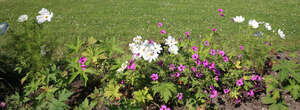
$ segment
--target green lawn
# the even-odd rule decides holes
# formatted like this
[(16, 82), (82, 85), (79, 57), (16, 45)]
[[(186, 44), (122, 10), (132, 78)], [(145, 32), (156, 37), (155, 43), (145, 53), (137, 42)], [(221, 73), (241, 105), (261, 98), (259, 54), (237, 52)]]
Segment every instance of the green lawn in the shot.
[[(42, 8), (46, 8), (54, 12), (54, 16), (48, 28), (50, 34), (46, 36), (58, 40), (56, 41), (62, 44), (65, 42), (71, 41), (77, 36), (85, 38), (93, 36), (99, 39), (110, 37), (117, 37), (120, 41), (120, 43), (128, 43), (128, 40), (137, 35), (141, 35), (147, 38), (160, 39), (159, 29), (156, 24), (160, 21), (164, 23), (167, 34), (177, 36), (181, 35), (184, 36), (184, 31), (190, 31), (192, 36), (193, 37), (197, 37), (212, 30), (208, 28), (217, 28), (217, 31), (224, 37), (229, 38), (235, 35), (238, 30), (237, 26), (232, 24), (230, 18), (240, 15), (244, 16), (246, 20), (243, 25), (247, 26), (248, 19), (255, 19), (259, 21), (265, 21), (270, 23), (273, 29), (280, 28), (285, 32), (287, 40), (286, 44), (293, 44), (290, 46), (295, 46), (295, 44), (300, 43), (300, 0), (0, 0), (0, 22), (6, 21), (11, 25), (11, 29), (17, 30), (20, 24), (16, 22), (17, 18), (22, 14), (28, 14), (30, 19), (34, 19), (38, 12)], [(225, 18), (219, 16), (217, 10), (219, 7), (224, 9)], [(0, 36), (5, 38), (1, 42), (5, 41), (8, 36)]]

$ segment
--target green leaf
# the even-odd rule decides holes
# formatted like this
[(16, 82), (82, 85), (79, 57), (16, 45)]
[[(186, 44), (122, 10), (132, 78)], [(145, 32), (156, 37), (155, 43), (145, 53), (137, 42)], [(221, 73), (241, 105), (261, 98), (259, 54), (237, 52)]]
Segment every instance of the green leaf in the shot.
[(263, 104), (271, 104), (276, 102), (276, 100), (271, 97), (267, 96), (266, 96), (262, 98), (261, 101)]
[(73, 73), (70, 79), (69, 78), (69, 83), (71, 83), (80, 73), (81, 72), (77, 72)]
[(165, 103), (167, 103), (169, 99), (173, 96), (173, 94), (177, 93), (177, 91), (176, 87), (173, 83), (167, 82), (161, 82), (163, 83), (159, 83), (153, 86), (152, 85), (152, 89), (154, 93), (154, 95), (157, 93), (159, 93), (161, 98), (163, 99)]

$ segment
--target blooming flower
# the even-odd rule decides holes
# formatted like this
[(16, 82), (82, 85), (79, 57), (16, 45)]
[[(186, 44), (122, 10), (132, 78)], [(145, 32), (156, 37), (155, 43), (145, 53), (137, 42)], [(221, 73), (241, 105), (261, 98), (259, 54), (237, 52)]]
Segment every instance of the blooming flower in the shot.
[(142, 37), (140, 36), (135, 36), (137, 37), (133, 38), (133, 41), (136, 43), (141, 43), (142, 39)]
[(158, 25), (157, 23), (158, 27), (162, 27), (163, 25), (163, 23), (159, 22), (158, 21)]
[(87, 60), (87, 58), (85, 57), (80, 57), (78, 61), (80, 64), (84, 64)]
[(252, 97), (253, 95), (254, 97), (254, 93), (253, 90), (251, 90), (247, 92), (247, 95)]
[(223, 57), (224, 61), (225, 62), (229, 62), (229, 58), (226, 56)]
[(259, 27), (259, 23), (255, 20), (249, 20), (248, 25), (252, 27), (253, 28), (258, 28)]
[(223, 13), (219, 13), (220, 16), (224, 16), (224, 14)]
[(117, 72), (121, 73), (122, 72), (126, 69), (128, 62), (127, 60), (126, 62), (125, 62), (120, 66), (122, 67), (118, 69)]
[(218, 92), (214, 89), (212, 89), (210, 94), (210, 98), (214, 98), (218, 96)]
[(131, 60), (128, 66), (127, 67), (128, 70), (135, 70), (135, 66), (137, 65), (134, 64), (135, 60)]
[(209, 63), (208, 60), (204, 60), (203, 63), (204, 67), (208, 67)]
[(83, 71), (86, 70), (87, 66), (87, 65), (82, 64), (81, 67)]
[(271, 31), (272, 29), (269, 23), (265, 23), (264, 25), (267, 30)]
[(166, 31), (165, 30), (161, 30), (160, 33), (162, 34), (166, 34)]
[(151, 77), (153, 81), (156, 80), (158, 80), (158, 74), (152, 74)]
[(238, 80), (237, 80), (236, 84), (239, 86), (241, 86), (245, 83), (243, 83), (243, 79), (242, 78)]
[(231, 20), (235, 21), (234, 22), (240, 23), (244, 22), (245, 18), (242, 16), (237, 16)]
[(217, 31), (216, 28), (213, 28), (212, 31), (216, 32)]
[(175, 45), (171, 45), (173, 46), (170, 46), (168, 50), (171, 54), (176, 54), (174, 55), (178, 54), (178, 47)]
[(256, 75), (253, 74), (251, 77), (251, 80), (254, 81), (257, 79)]
[(42, 24), (43, 23), (46, 21), (51, 22), (52, 16), (53, 18), (53, 13), (48, 11), (47, 9), (43, 8), (39, 11), (39, 14), (41, 15), (36, 16), (36, 17), (38, 24)]
[(198, 72), (196, 72), (195, 75), (196, 78), (199, 78), (203, 76), (203, 74)]
[(181, 74), (178, 72), (177, 72), (173, 75), (178, 78), (179, 78)]
[(241, 102), (242, 101), (238, 98), (236, 99), (235, 100), (236, 105), (237, 104)]
[(211, 56), (212, 55), (216, 55), (216, 50), (212, 49), (210, 51)]
[(225, 54), (225, 52), (221, 50), (218, 50), (218, 54), (222, 56), (226, 55)]
[(186, 36), (189, 37), (190, 36), (190, 32), (185, 32)]
[(282, 39), (285, 39), (285, 35), (281, 29), (278, 29), (278, 33)]
[(215, 80), (218, 81), (219, 79), (219, 77), (217, 76), (215, 76)]
[(243, 52), (244, 48), (241, 44), (240, 46), (240, 50), (242, 50)]
[(220, 12), (223, 12), (223, 9), (221, 8), (217, 10)]
[(192, 55), (193, 60), (197, 60), (198, 58), (198, 53), (197, 55), (196, 53)]
[(228, 89), (224, 89), (224, 94), (226, 94), (230, 92), (231, 91), (227, 88)]
[(126, 82), (123, 80), (122, 79), (121, 84), (124, 84)]
[(183, 96), (183, 93), (178, 93), (176, 97), (179, 99), (177, 100), (182, 100)]
[(165, 40), (165, 44), (169, 46), (172, 46), (177, 44), (177, 43), (176, 39), (171, 36), (168, 36), (167, 40), (166, 38)]
[(209, 46), (211, 44), (207, 41), (205, 41), (204, 44), (205, 46)]
[(241, 59), (242, 58), (242, 54), (239, 54), (238, 58)]
[(263, 80), (262, 79), (259, 75), (256, 75), (256, 79), (259, 81)]
[(198, 58), (195, 62), (198, 66), (201, 65), (201, 62)]
[(193, 66), (191, 69), (191, 71), (195, 73), (197, 70), (197, 68)]
[(160, 110), (172, 110), (170, 108), (165, 105), (161, 105), (161, 106)]
[(3, 109), (6, 105), (6, 103), (5, 102), (1, 102), (0, 105)]
[(181, 63), (179, 67), (178, 68), (178, 69), (180, 72), (184, 71), (185, 67), (185, 65), (184, 67)]
[(198, 50), (197, 46), (194, 46), (192, 47), (193, 51), (198, 51)]
[(161, 59), (157, 64), (162, 67), (163, 67), (163, 61)]
[(174, 71), (176, 68), (174, 64), (170, 64), (169, 66), (169, 70)]
[(210, 70), (214, 70), (215, 68), (215, 63), (214, 62), (212, 63), (211, 64), (209, 67)]
[(18, 19), (17, 21), (19, 22), (23, 22), (28, 20), (28, 15), (24, 14), (25, 15), (21, 15)]

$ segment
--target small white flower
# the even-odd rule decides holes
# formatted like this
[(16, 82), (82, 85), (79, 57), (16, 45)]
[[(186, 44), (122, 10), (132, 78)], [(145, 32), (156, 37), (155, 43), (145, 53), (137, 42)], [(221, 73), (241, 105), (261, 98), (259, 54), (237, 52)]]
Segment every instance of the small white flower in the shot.
[(18, 19), (17, 21), (19, 22), (23, 22), (28, 20), (28, 15), (24, 14), (25, 15), (21, 15)]
[(126, 63), (125, 61), (117, 71), (118, 72), (120, 73), (124, 71), (126, 68), (128, 64), (128, 61), (126, 61)]
[(165, 41), (168, 46), (176, 45), (177, 43), (176, 39), (171, 36), (168, 36), (167, 40), (166, 38)]
[(142, 39), (142, 37), (140, 36), (135, 36), (137, 37), (133, 38), (133, 41), (136, 43), (140, 43)]
[(251, 26), (253, 28), (258, 28), (259, 27), (259, 23), (255, 20), (249, 20), (249, 24), (248, 22), (249, 26)]
[(264, 26), (265, 26), (267, 30), (271, 31), (272, 29), (269, 23), (265, 23)]
[(43, 7), (41, 11), (39, 11), (39, 14), (41, 15), (36, 16), (36, 17), (38, 24), (41, 24), (45, 22), (46, 21), (51, 22), (52, 16), (53, 18), (53, 13), (48, 11), (48, 10), (44, 8)]
[(154, 42), (152, 46), (151, 47), (154, 52), (159, 53), (160, 53), (160, 52), (162, 49), (161, 45)]
[(278, 29), (278, 33), (282, 39), (285, 39), (285, 35), (281, 29)]
[(244, 22), (245, 18), (242, 16), (235, 16), (237, 17), (233, 18), (233, 21), (239, 23), (240, 23)]
[(143, 60), (146, 60), (150, 62), (151, 64), (151, 62), (156, 60), (158, 57), (160, 55), (155, 52), (151, 51), (147, 51), (143, 58), (145, 59)]
[(168, 50), (171, 54), (176, 54), (174, 55), (178, 54), (178, 47), (175, 45), (171, 45), (173, 46), (170, 46)]

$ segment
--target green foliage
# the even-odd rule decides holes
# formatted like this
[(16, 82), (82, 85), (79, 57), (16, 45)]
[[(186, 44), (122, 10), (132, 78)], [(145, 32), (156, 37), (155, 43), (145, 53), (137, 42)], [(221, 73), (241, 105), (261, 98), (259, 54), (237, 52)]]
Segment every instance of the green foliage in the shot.
[(149, 101), (153, 100), (152, 96), (148, 93), (148, 88), (146, 87), (142, 90), (141, 90), (133, 92), (134, 99), (138, 102), (136, 103), (140, 103), (144, 104), (148, 101)]
[(174, 83), (166, 82), (161, 82), (163, 83), (159, 83), (151, 87), (153, 88), (151, 88), (153, 91), (153, 95), (157, 94), (158, 92), (160, 96), (162, 98), (165, 103), (167, 103), (172, 96), (176, 93), (177, 93), (177, 90), (176, 85), (172, 84)]
[(119, 92), (120, 87), (121, 86), (115, 83), (117, 82), (113, 81), (109, 81), (111, 82), (104, 88), (105, 93), (104, 91), (104, 97), (105, 97), (111, 100), (112, 101), (116, 99), (121, 99), (119, 98), (123, 95)]

